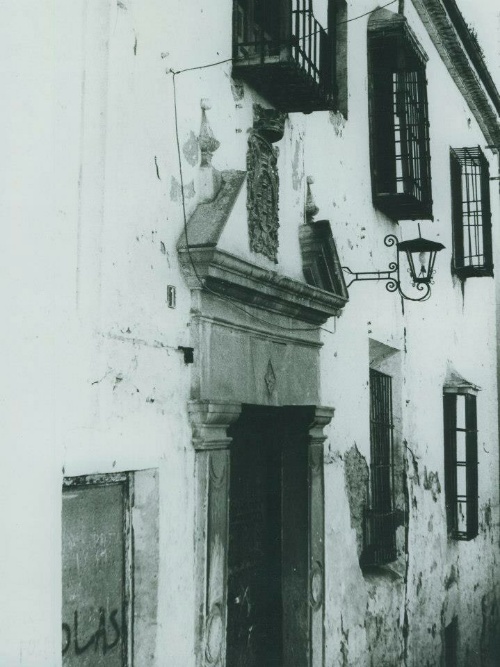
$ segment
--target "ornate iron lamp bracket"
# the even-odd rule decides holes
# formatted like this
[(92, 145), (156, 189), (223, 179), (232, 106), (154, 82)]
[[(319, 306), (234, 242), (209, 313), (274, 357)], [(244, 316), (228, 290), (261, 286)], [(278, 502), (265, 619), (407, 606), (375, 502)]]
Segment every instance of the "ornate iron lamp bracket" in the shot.
[(430, 297), (431, 291), (432, 275), (428, 276), (425, 282), (421, 279), (417, 279), (410, 271), (413, 286), (422, 294), (416, 298), (408, 295), (402, 290), (400, 278), (399, 249), (399, 241), (395, 235), (389, 234), (384, 239), (384, 244), (388, 247), (396, 246), (397, 254), (396, 261), (390, 262), (387, 270), (383, 271), (353, 272), (349, 267), (342, 267), (343, 271), (352, 277), (346, 284), (347, 289), (356, 281), (361, 281), (386, 280), (386, 290), (392, 293), (397, 292), (405, 299), (418, 302), (425, 301)]

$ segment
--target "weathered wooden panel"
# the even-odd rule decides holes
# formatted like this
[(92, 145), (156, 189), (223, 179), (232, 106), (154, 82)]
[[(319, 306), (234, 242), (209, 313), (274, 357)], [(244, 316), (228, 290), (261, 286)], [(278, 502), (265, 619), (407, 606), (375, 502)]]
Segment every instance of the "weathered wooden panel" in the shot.
[(124, 486), (121, 482), (104, 485), (99, 484), (71, 486), (64, 490), (62, 517), (63, 604), (62, 649), (64, 667), (124, 667), (126, 658), (125, 585), (125, 509)]

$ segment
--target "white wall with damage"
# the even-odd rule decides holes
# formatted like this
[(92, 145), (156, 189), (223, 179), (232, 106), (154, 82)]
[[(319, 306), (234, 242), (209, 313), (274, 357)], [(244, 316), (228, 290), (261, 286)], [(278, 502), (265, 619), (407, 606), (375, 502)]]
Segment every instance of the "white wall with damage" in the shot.
[[(156, 643), (150, 648), (155, 665), (194, 666), (194, 457), (186, 408), (192, 377), (179, 346), (190, 346), (190, 294), (178, 267), (176, 244), (184, 228), (183, 203), (188, 218), (198, 203), (200, 99), (209, 98), (208, 120), (220, 145), (213, 158), (215, 168), (244, 170), (253, 103), (267, 104), (250, 87), (231, 79), (231, 1), (129, 0), (55, 0), (35, 5), (19, 0), (7, 16), (8, 39), (0, 41), (5, 93), (14, 110), (2, 116), (10, 160), (3, 166), (2, 211), (6, 222), (2, 286), (6, 307), (2, 413), (5, 435), (0, 456), (1, 510), (0, 666), (53, 667), (61, 664), (61, 489), (63, 477), (154, 468), (159, 470), (159, 569)], [(488, 151), (475, 119), (446, 70), (409, 1), (407, 19), (427, 52), (434, 220), (422, 222), (422, 235), (444, 243), (446, 249), (438, 256), (432, 298), (426, 303), (403, 302), (380, 283), (354, 283), (343, 316), (326, 324), (321, 355), (322, 404), (336, 408), (325, 449), (326, 538), (326, 663), (327, 667), (440, 666), (445, 625), (458, 615), (462, 665), (476, 665), (491, 627), (499, 624), (499, 527), (495, 288), (492, 278), (469, 278), (463, 287), (451, 274), (450, 146), (482, 146), (496, 175), (498, 158)], [(404, 240), (418, 236), (416, 222), (393, 223), (372, 207), (369, 161), (366, 37), (367, 16), (348, 24), (348, 120), (336, 113), (290, 114), (279, 148), (280, 206), (280, 249), (276, 271), (303, 280), (297, 229), (303, 222), (306, 176), (314, 176), (312, 190), (322, 218), (330, 220), (341, 262), (355, 270), (383, 270), (395, 256), (382, 242), (389, 232)], [(368, 575), (360, 570), (358, 555), (360, 501), (349, 482), (362, 479), (370, 455), (368, 374), (371, 340), (393, 349), (401, 367), (399, 444), (408, 491), (407, 547), (393, 567)], [(444, 495), (442, 387), (448, 363), (481, 389), (478, 397), (480, 533), (471, 543), (447, 540)], [(222, 239), (225, 248), (268, 269), (270, 262), (250, 250), (246, 233), (245, 188)], [(375, 8), (375, 1), (348, 2), (352, 18)], [(493, 235), (498, 245), (499, 202), (492, 189)], [(167, 307), (167, 285), (176, 288), (176, 308)], [(176, 145), (179, 140), (184, 202)], [(399, 529), (399, 544), (405, 545), (404, 528)]]

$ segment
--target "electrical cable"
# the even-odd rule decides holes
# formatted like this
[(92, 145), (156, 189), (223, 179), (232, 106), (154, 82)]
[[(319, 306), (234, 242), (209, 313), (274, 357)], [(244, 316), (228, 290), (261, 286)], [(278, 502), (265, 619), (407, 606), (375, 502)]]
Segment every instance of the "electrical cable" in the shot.
[[(181, 73), (208, 68), (222, 64), (239, 60), (246, 60), (246, 57), (236, 58), (238, 57), (233, 57), (199, 66), (192, 67), (179, 70), (168, 69), (168, 72), (173, 74), (174, 76)], [(399, 1), (397, 0), (392, 0), (386, 4), (352, 18), (347, 20), (338, 22), (336, 25), (340, 25), (352, 22), (368, 15), (377, 9), (383, 9)], [(318, 33), (320, 31), (316, 31), (298, 39), (304, 39)]]
[(200, 66), (191, 67), (176, 71), (172, 69), (168, 71), (175, 76), (175, 75), (190, 71), (209, 68), (218, 65), (230, 62), (235, 59), (229, 58), (219, 61)]
[[(346, 24), (364, 17), (370, 14), (377, 9), (382, 9), (394, 4), (400, 0), (392, 0), (386, 4), (364, 13), (355, 17), (346, 20), (340, 21), (335, 24), (336, 26)], [(297, 39), (301, 40), (308, 38), (320, 33), (321, 31), (317, 30)]]
[(382, 9), (398, 2), (398, 0), (392, 0), (386, 4), (364, 13), (364, 14), (360, 15), (344, 21), (338, 22), (337, 25), (339, 25), (351, 22), (357, 20), (366, 16), (370, 14), (377, 9)]

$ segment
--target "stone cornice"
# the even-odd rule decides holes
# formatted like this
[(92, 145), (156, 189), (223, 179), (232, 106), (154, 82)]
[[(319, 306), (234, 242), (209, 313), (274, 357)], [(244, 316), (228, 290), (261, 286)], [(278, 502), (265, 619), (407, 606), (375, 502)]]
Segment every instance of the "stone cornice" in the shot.
[(488, 143), (500, 149), (500, 124), (491, 99), (480, 80), (478, 73), (468, 56), (456, 28), (440, 0), (412, 0), (413, 4), (428, 32), (436, 48), (448, 70), (474, 115)]
[(309, 323), (319, 325), (325, 323), (328, 318), (339, 314), (347, 299), (257, 266), (225, 251), (212, 247), (193, 247), (189, 249), (178, 247), (179, 258), (188, 286), (192, 289), (206, 289), (222, 297), (284, 315)]

